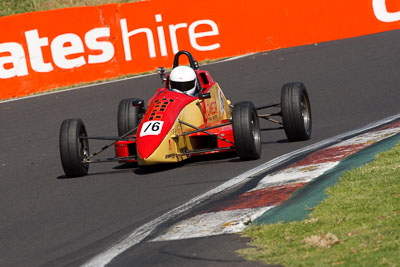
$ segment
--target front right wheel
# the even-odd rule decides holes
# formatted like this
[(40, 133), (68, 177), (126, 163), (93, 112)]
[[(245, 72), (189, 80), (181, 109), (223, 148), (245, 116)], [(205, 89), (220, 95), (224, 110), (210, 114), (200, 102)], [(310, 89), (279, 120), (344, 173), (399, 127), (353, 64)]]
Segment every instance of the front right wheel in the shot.
[(261, 137), (260, 126), (256, 110), (253, 104), (250, 102), (244, 101), (246, 102), (239, 102), (235, 104), (232, 110), (232, 123), (235, 145), (239, 156), (241, 160), (252, 160), (259, 159), (261, 154)]
[(297, 83), (289, 83), (285, 84), (282, 88), (281, 95), (281, 105), (283, 124), (286, 135), (289, 141), (302, 141), (310, 139), (312, 130), (312, 124), (311, 107), (310, 102), (307, 91), (303, 83), (295, 82)]

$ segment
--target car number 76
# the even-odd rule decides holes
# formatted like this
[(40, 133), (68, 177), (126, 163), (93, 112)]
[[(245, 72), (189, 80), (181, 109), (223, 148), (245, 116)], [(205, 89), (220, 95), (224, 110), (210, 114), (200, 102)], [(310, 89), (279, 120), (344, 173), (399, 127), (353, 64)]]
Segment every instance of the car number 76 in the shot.
[(144, 123), (143, 123), (140, 134), (141, 138), (142, 136), (151, 135), (159, 135), (162, 129), (163, 123), (165, 122), (161, 121), (149, 121)]

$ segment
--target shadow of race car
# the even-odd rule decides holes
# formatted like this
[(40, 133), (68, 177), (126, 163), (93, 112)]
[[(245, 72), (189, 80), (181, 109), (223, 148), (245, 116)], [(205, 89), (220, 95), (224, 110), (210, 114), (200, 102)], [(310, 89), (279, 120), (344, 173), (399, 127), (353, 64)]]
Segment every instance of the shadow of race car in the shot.
[[(117, 115), (118, 137), (91, 137), (87, 135), (86, 127), (81, 119), (67, 119), (62, 122), (60, 130), (59, 141), (60, 157), (65, 174), (69, 177), (83, 176), (87, 174), (89, 165), (93, 163), (116, 161), (120, 163), (137, 162), (139, 166), (167, 163), (179, 162), (193, 156), (236, 151), (241, 160), (254, 160), (260, 158), (262, 146), (261, 141), (261, 132), (259, 118), (275, 123), (278, 127), (266, 129), (284, 129), (289, 141), (297, 141), (308, 140), (311, 135), (312, 126), (311, 107), (307, 91), (303, 83), (288, 83), (283, 86), (281, 92), (281, 102), (256, 108), (250, 101), (237, 102), (234, 106), (226, 98), (218, 83), (214, 81), (209, 72), (205, 70), (200, 70), (199, 65), (188, 51), (180, 51), (175, 55), (172, 71), (180, 65), (180, 56), (186, 56), (189, 62), (190, 68), (195, 72), (195, 87), (194, 94), (190, 95), (173, 88), (170, 78), (171, 74), (166, 74), (165, 67), (158, 70), (164, 86), (158, 90), (145, 106), (145, 101), (137, 98), (128, 98), (120, 101)], [(89, 139), (107, 140), (112, 142), (90, 155), (89, 144)], [(99, 159), (97, 155), (110, 147), (114, 147), (116, 157)], [(272, 108), (280, 108), (280, 112), (260, 114), (258, 111)]]

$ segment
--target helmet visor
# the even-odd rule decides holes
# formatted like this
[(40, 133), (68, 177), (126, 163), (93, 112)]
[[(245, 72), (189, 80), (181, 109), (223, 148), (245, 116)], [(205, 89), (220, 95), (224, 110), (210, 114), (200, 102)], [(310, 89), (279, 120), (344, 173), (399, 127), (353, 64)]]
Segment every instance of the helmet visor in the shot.
[(194, 88), (195, 86), (195, 80), (191, 81), (181, 82), (171, 81), (171, 88), (174, 89), (184, 92)]

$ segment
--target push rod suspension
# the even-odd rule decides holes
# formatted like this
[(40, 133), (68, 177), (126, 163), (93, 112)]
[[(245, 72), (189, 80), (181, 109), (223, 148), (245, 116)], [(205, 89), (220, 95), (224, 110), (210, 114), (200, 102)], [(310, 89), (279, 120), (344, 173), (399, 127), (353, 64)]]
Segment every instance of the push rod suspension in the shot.
[(137, 160), (137, 158), (132, 156), (127, 157), (112, 158), (98, 159), (86, 160), (86, 163), (97, 163), (112, 162), (116, 162), (130, 160)]
[[(197, 130), (196, 132), (203, 132), (207, 134), (212, 136), (216, 136), (216, 138), (231, 144), (233, 145), (234, 143), (228, 140), (217, 135), (213, 134), (209, 132), (204, 129), (201, 129), (195, 126), (180, 120), (179, 121), (179, 122), (187, 126)], [(212, 128), (217, 128), (222, 126), (217, 126), (219, 127), (214, 127)], [(227, 123), (229, 124), (225, 124), (228, 125), (232, 123)]]
[(269, 117), (273, 116), (277, 116), (276, 115), (266, 114), (262, 115), (258, 115), (258, 117), (269, 121), (280, 125), (283, 125), (283, 123), (278, 121), (279, 120), (276, 120)]
[(178, 153), (167, 155), (166, 158), (181, 156), (193, 155), (198, 154), (210, 152), (215, 152), (227, 150), (231, 150), (234, 149), (234, 146), (230, 146), (232, 147), (226, 147), (211, 149), (202, 149), (190, 151), (183, 153)]
[[(184, 132), (186, 133), (181, 134), (181, 136), (185, 136), (191, 134), (199, 132), (206, 131), (208, 130), (217, 128), (230, 125), (233, 123), (229, 122), (227, 123), (222, 124), (215, 126), (213, 126), (202, 129), (197, 130), (189, 132)], [(192, 127), (192, 126), (187, 125), (187, 126)]]
[(81, 139), (98, 140), (105, 140), (122, 141), (131, 141), (136, 139), (134, 138), (124, 138), (111, 136), (107, 137), (103, 136), (95, 137), (90, 136), (90, 137), (83, 136), (79, 138), (81, 138)]
[[(115, 143), (119, 141), (120, 140), (116, 140), (111, 143), (101, 148), (101, 149), (90, 155), (84, 160), (87, 162), (89, 162), (91, 158), (92, 158), (104, 151), (115, 144)], [(122, 139), (123, 139), (129, 135), (133, 133), (137, 130), (137, 127), (135, 127), (135, 128), (129, 131), (120, 137)]]
[(256, 110), (258, 110), (274, 107), (280, 107), (281, 106), (280, 102), (279, 104), (274, 104), (258, 107), (256, 107)]

